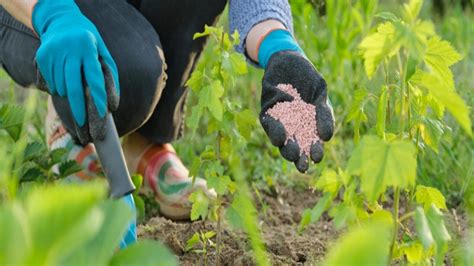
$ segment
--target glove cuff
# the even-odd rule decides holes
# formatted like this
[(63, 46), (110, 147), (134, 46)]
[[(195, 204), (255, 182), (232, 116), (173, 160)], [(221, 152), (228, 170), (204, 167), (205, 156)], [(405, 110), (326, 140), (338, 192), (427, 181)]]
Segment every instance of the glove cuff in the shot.
[(289, 31), (281, 29), (277, 29), (268, 33), (264, 38), (258, 48), (258, 58), (260, 66), (265, 69), (271, 56), (276, 53), (282, 51), (295, 51), (301, 53), (303, 56), (304, 54), (303, 50), (299, 46)]
[(66, 13), (73, 12), (81, 12), (79, 8), (73, 0), (40, 0), (33, 6), (32, 15), (32, 26), (40, 38), (53, 23), (53, 22)]

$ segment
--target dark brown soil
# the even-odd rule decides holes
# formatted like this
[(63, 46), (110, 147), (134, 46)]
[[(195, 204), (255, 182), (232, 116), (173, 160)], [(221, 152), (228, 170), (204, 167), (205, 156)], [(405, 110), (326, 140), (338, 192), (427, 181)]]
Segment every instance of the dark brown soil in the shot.
[[(296, 265), (301, 264), (310, 265), (322, 259), (325, 253), (329, 242), (336, 238), (336, 233), (329, 219), (325, 216), (316, 224), (310, 225), (302, 235), (297, 234), (297, 228), (304, 208), (312, 208), (319, 198), (318, 195), (309, 190), (283, 188), (273, 195), (262, 192), (260, 194), (264, 203), (257, 206), (261, 212), (259, 217), (264, 239), (269, 257), (272, 265)], [(154, 217), (139, 227), (139, 238), (145, 238), (159, 240), (166, 244), (176, 254), (183, 265), (204, 265), (205, 255), (191, 252), (185, 252), (186, 241), (196, 232), (215, 231), (216, 223), (208, 221), (186, 222), (177, 222), (161, 217)], [(220, 261), (222, 265), (250, 265), (254, 264), (246, 235), (241, 231), (233, 229), (225, 223), (222, 235), (222, 247)], [(207, 255), (207, 265), (215, 265), (217, 261), (215, 248), (211, 248)]]

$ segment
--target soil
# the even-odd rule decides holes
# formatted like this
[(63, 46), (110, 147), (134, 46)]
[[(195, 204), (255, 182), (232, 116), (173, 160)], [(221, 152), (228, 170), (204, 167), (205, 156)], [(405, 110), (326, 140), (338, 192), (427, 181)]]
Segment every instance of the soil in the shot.
[[(308, 189), (301, 189), (282, 187), (272, 194), (260, 191), (264, 204), (258, 204), (257, 208), (260, 210), (260, 223), (269, 258), (272, 265), (310, 265), (322, 260), (330, 242), (336, 238), (336, 232), (328, 216), (323, 216), (318, 223), (308, 226), (304, 233), (299, 236), (297, 229), (304, 208), (312, 208), (319, 199), (319, 195)], [(139, 238), (159, 240), (167, 245), (178, 257), (182, 265), (204, 265), (204, 255), (185, 251), (186, 242), (196, 232), (205, 232), (211, 230), (215, 231), (216, 223), (208, 221), (184, 222), (177, 222), (161, 217), (156, 216), (149, 219), (138, 229)], [(221, 265), (254, 265), (247, 237), (242, 231), (236, 230), (224, 223), (222, 237), (222, 247), (220, 261)], [(216, 251), (213, 247), (207, 254), (207, 265), (217, 265)]]

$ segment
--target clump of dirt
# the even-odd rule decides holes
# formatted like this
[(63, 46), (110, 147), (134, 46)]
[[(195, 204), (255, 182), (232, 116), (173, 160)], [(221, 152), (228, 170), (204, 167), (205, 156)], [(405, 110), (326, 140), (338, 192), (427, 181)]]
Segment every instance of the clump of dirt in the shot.
[(286, 137), (287, 135), (286, 143), (290, 140), (297, 142), (301, 149), (300, 155), (304, 155), (309, 156), (311, 147), (311, 145), (317, 142), (321, 142), (321, 141), (317, 133), (316, 118), (316, 109), (314, 105), (304, 102), (296, 89), (290, 84), (278, 84), (277, 88), (294, 97), (293, 101), (287, 102), (280, 102), (274, 105), (272, 108), (268, 109), (266, 113), (275, 119), (280, 121), (283, 125), (286, 131)]
[[(310, 225), (303, 234), (299, 235), (297, 231), (303, 209), (312, 208), (321, 196), (308, 189), (292, 189), (285, 187), (279, 190), (273, 195), (261, 191), (262, 201), (256, 206), (260, 211), (259, 219), (268, 254), (271, 260), (272, 265), (291, 265), (316, 262), (321, 260), (326, 252), (327, 246), (330, 241), (336, 238), (336, 232), (327, 216), (323, 216), (317, 224)], [(165, 243), (178, 257), (182, 265), (203, 265), (204, 255), (185, 251), (186, 242), (196, 232), (216, 231), (216, 223), (208, 221), (184, 222), (175, 222), (162, 217), (153, 217), (139, 227), (138, 233), (140, 238), (154, 239)], [(232, 228), (224, 222), (223, 226), (220, 262), (224, 265), (255, 265), (246, 235), (241, 231)], [(217, 260), (215, 247), (207, 253), (208, 265), (215, 265)]]

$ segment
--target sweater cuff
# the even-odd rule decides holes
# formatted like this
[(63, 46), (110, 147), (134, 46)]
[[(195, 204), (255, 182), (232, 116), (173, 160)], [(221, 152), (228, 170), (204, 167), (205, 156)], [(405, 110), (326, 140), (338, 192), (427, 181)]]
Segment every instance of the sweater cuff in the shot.
[(239, 45), (235, 47), (237, 51), (245, 55), (249, 61), (255, 66), (261, 67), (249, 58), (245, 51), (245, 41), (248, 34), (255, 25), (266, 20), (275, 19), (279, 21), (293, 34), (293, 25), (290, 7), (287, 0), (230, 0), (229, 19), (230, 29), (233, 33), (235, 29), (239, 32), (241, 39)]

